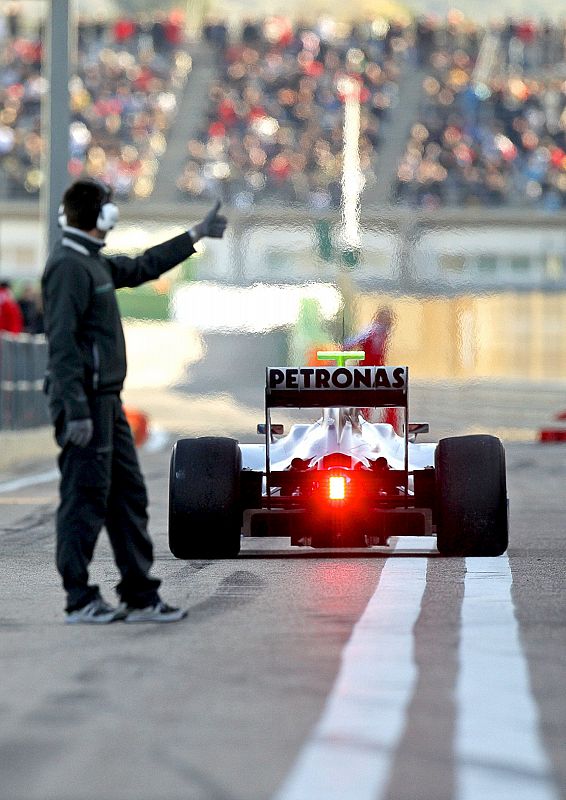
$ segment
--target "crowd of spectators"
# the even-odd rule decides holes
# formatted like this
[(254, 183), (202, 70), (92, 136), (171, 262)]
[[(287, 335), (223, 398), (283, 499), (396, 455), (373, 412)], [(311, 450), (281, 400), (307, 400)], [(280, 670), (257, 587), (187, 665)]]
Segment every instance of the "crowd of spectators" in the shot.
[[(158, 15), (143, 19), (119, 18), (113, 21), (83, 20), (79, 23), (78, 63), (76, 73), (71, 80), (70, 174), (74, 177), (82, 175), (96, 176), (111, 183), (119, 197), (145, 197), (151, 193), (158, 160), (165, 150), (165, 136), (176, 111), (176, 90), (190, 69), (190, 59), (183, 48), (183, 20), (178, 14)], [(40, 122), (40, 102), (46, 90), (46, 81), (41, 72), (42, 31), (24, 28), (24, 19), (18, 14), (0, 17), (0, 196), (16, 197), (37, 194), (42, 181), (41, 160), (43, 145)]]
[(463, 19), (458, 19), (451, 27), (436, 30), (430, 25), (423, 39), (425, 45), (418, 48), (420, 61), (425, 71), (419, 120), (413, 127), (399, 168), (395, 196), (397, 201), (428, 208), (443, 206), (521, 206), (555, 210), (566, 205), (566, 30), (556, 25), (525, 23), (508, 24), (489, 29), (485, 37)]
[(412, 57), (414, 37), (410, 27), (378, 19), (370, 23), (348, 25), (324, 18), (314, 25), (294, 24), (284, 17), (269, 17), (260, 22), (244, 22), (240, 32), (230, 35), (221, 23), (211, 23), (203, 30), (207, 39), (218, 51), (219, 78), (210, 85), (208, 114), (201, 132), (188, 142), (187, 162), (177, 184), (182, 193), (196, 199), (219, 195), (239, 206), (247, 207), (263, 200), (321, 208), (339, 206), (341, 194), (344, 101), (350, 91), (359, 95), (361, 108), (359, 147), (361, 173), (366, 187), (375, 182), (375, 155), (380, 145), (382, 120), (398, 102), (400, 72), (404, 60)]
[[(428, 208), (444, 206), (524, 206), (553, 210), (566, 206), (566, 27), (559, 23), (511, 21), (482, 28), (452, 11), (445, 20), (422, 18), (408, 24), (380, 18), (352, 25), (322, 17), (312, 25), (277, 16), (243, 23), (237, 31), (216, 20), (204, 25), (203, 34), (216, 56), (216, 77), (208, 88), (208, 107), (200, 129), (187, 143), (187, 157), (177, 184), (180, 196), (207, 200), (218, 196), (241, 207), (273, 202), (317, 208), (339, 207), (342, 193), (345, 99), (354, 93), (360, 100), (359, 156), (363, 186), (369, 191), (375, 182), (384, 121), (403, 100), (399, 78), (418, 69), (422, 88), (419, 112), (402, 157), (392, 195), (397, 202)], [(154, 12), (145, 16), (79, 21), (78, 67), (71, 81), (70, 174), (98, 176), (112, 184), (119, 198), (150, 196), (177, 105), (178, 91), (190, 69), (181, 14)], [(40, 125), (40, 104), (47, 87), (41, 72), (42, 31), (25, 28), (23, 16), (15, 11), (0, 16), (0, 197), (34, 196), (40, 191), (43, 142)]]

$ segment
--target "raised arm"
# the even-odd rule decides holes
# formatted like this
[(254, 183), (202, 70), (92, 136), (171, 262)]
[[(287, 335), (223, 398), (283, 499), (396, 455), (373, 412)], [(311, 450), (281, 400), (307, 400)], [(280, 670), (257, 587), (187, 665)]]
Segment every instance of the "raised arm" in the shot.
[(155, 279), (165, 272), (183, 261), (195, 252), (193, 240), (189, 232), (185, 232), (163, 243), (150, 248), (141, 255), (133, 258), (122, 256), (106, 257), (111, 267), (114, 284), (116, 288), (137, 286), (147, 281)]
[(116, 288), (137, 286), (149, 280), (156, 279), (162, 274), (183, 261), (195, 252), (194, 243), (205, 237), (222, 238), (227, 224), (226, 218), (218, 213), (221, 204), (219, 200), (202, 221), (194, 225), (187, 231), (163, 243), (148, 249), (140, 256), (133, 258), (118, 256), (107, 258), (112, 268), (114, 284)]

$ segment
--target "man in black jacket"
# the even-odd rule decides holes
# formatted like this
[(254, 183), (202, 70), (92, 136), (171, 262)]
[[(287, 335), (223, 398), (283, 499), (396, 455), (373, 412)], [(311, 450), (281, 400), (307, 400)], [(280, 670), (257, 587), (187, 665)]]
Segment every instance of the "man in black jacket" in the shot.
[[(135, 286), (156, 278), (194, 253), (194, 243), (204, 237), (222, 238), (227, 219), (219, 214), (219, 201), (201, 222), (182, 234), (149, 249), (136, 259), (123, 256), (108, 257), (102, 254), (106, 233), (118, 222), (118, 210), (112, 201), (110, 187), (93, 180), (78, 180), (65, 192), (61, 211), (62, 237), (48, 257), (42, 283), (46, 330), (49, 346), (47, 389), (56, 438), (60, 446), (59, 465), (61, 473), (60, 504), (57, 513), (57, 564), (67, 596), (67, 623), (108, 623), (122, 618), (127, 622), (173, 622), (185, 616), (185, 611), (165, 605), (158, 593), (160, 581), (149, 574), (153, 561), (153, 547), (147, 531), (147, 495), (129, 427), (121, 403), (120, 394), (126, 374), (125, 342), (114, 289)], [(100, 530), (105, 524), (122, 579), (116, 588), (121, 601), (117, 610), (104, 601), (97, 586), (89, 584), (88, 569)]]

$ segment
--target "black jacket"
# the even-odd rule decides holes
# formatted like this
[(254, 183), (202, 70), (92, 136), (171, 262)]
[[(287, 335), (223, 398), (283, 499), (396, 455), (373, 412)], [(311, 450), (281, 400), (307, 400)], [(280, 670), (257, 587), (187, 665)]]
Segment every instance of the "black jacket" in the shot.
[(107, 257), (99, 251), (104, 244), (64, 228), (62, 239), (55, 246), (48, 259), (42, 281), (45, 322), (49, 353), (47, 386), (53, 413), (64, 410), (68, 419), (78, 419), (90, 416), (88, 398), (91, 394), (120, 392), (126, 375), (126, 357), (124, 335), (114, 289), (122, 287), (134, 287), (155, 278), (184, 260), (195, 252), (190, 234), (184, 233), (147, 250), (137, 258), (122, 256)]

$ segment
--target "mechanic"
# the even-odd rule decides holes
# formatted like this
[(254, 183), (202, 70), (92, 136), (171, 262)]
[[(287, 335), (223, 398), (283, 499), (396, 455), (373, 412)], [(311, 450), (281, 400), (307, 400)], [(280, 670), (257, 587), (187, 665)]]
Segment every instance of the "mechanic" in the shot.
[[(219, 214), (219, 200), (203, 220), (180, 235), (151, 248), (136, 258), (103, 255), (106, 233), (116, 225), (119, 214), (110, 187), (95, 180), (78, 180), (66, 190), (60, 210), (61, 238), (48, 257), (42, 281), (42, 287), (49, 352), (46, 388), (56, 439), (61, 449), (58, 461), (61, 474), (60, 499), (56, 521), (57, 537), (56, 560), (67, 596), (67, 623), (109, 623), (122, 618), (127, 622), (174, 622), (186, 616), (186, 611), (165, 604), (157, 591), (161, 581), (150, 575), (153, 559), (153, 547), (147, 531), (147, 493), (120, 395), (126, 373), (125, 341), (114, 289), (137, 286), (159, 276), (195, 253), (194, 244), (204, 237), (222, 238), (228, 221)], [(96, 585), (89, 584), (88, 570), (102, 526), (105, 524), (121, 579), (116, 588), (120, 601), (117, 609), (106, 603)]]
[(387, 354), (394, 318), (392, 310), (387, 306), (381, 306), (375, 313), (369, 326), (357, 335), (350, 338), (344, 343), (344, 349), (351, 350), (357, 349), (365, 351), (365, 358), (359, 365), (378, 366), (386, 364)]
[[(363, 350), (365, 354), (365, 359), (359, 363), (365, 366), (381, 366), (387, 363), (388, 350), (393, 326), (395, 321), (394, 313), (389, 306), (384, 305), (377, 309), (369, 326), (355, 336), (345, 340), (344, 349), (349, 350)], [(394, 408), (383, 409), (380, 415), (380, 421), (391, 424), (395, 430), (399, 431), (399, 417), (398, 410)], [(369, 408), (364, 408), (361, 415), (370, 422), (374, 417), (374, 410)]]

